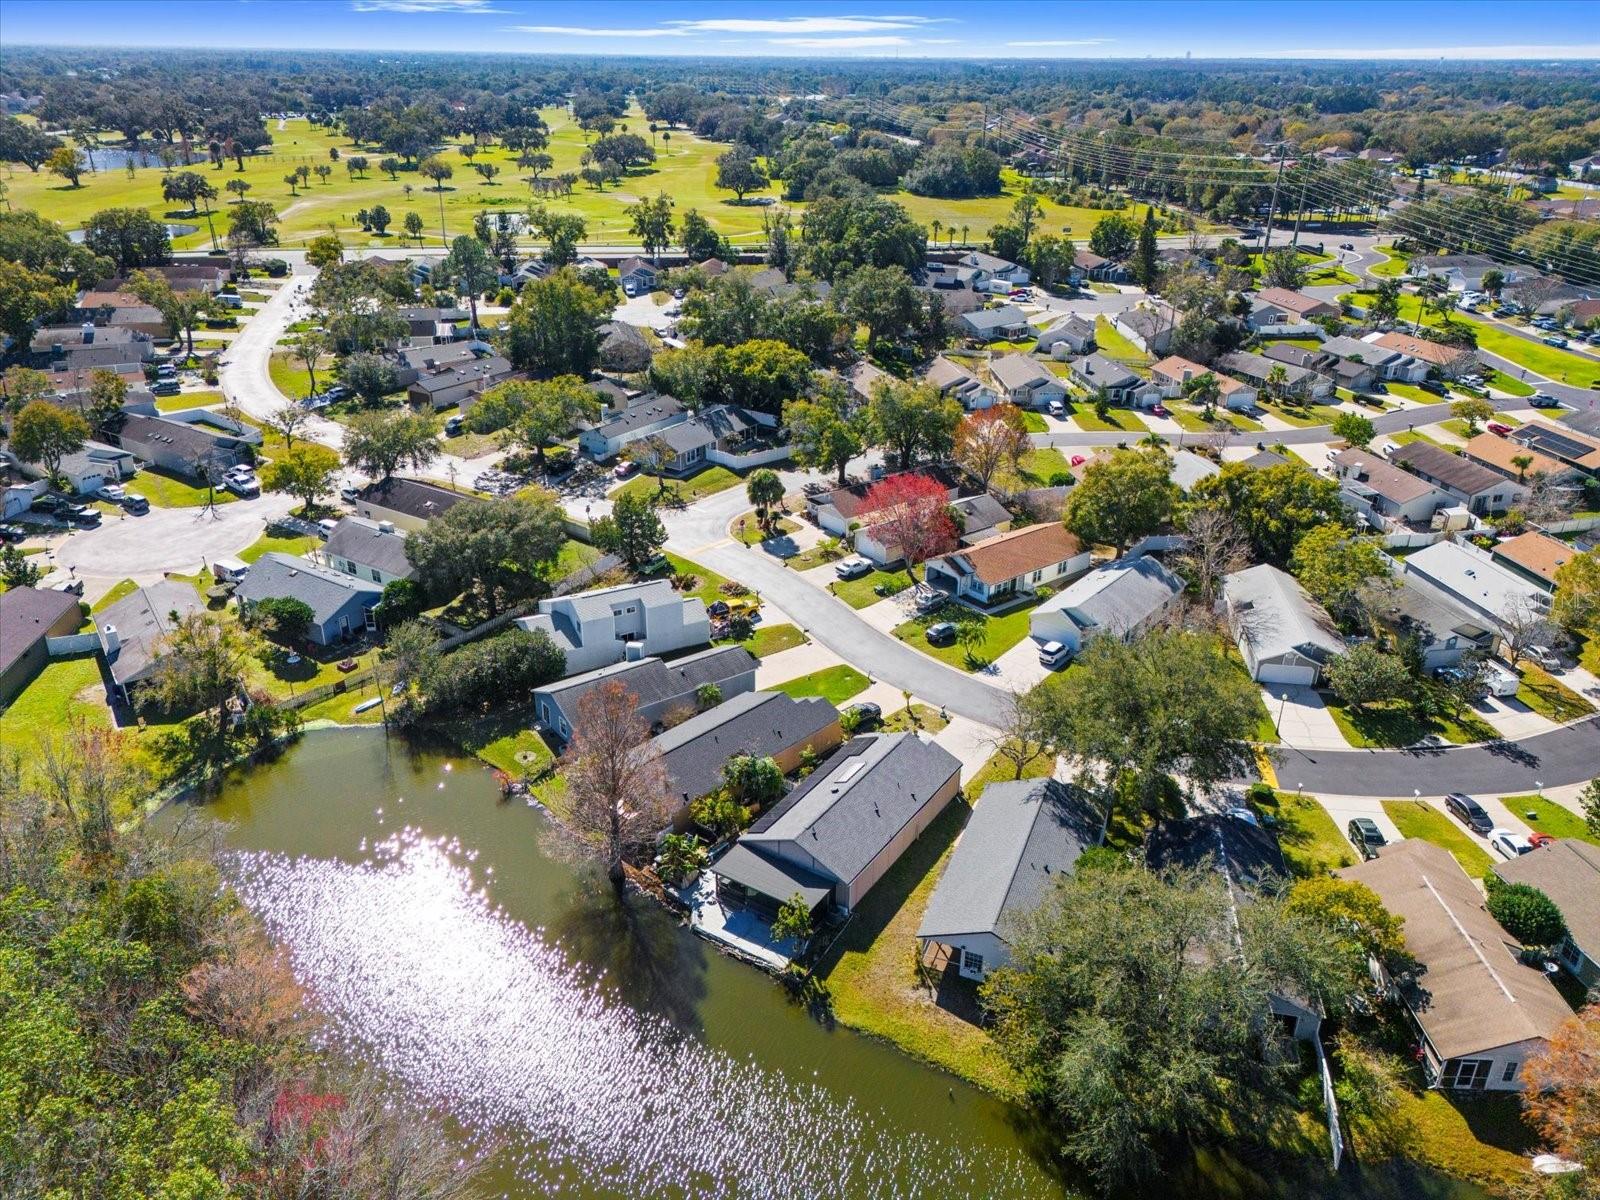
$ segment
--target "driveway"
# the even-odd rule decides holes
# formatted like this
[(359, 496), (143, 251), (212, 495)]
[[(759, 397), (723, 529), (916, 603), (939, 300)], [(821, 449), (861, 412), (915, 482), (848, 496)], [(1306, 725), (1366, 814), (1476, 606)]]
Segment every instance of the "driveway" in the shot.
[(267, 493), (257, 498), (217, 506), (208, 512), (201, 508), (152, 508), (146, 515), (109, 519), (97, 528), (76, 533), (55, 548), (54, 559), (61, 566), (75, 568), (80, 576), (112, 579), (157, 577), (166, 572), (193, 573), (201, 563), (235, 555), (260, 537), (269, 522), (287, 514), (299, 501), (285, 494)]
[(1309, 750), (1346, 750), (1350, 745), (1339, 729), (1319, 693), (1310, 686), (1276, 685), (1262, 686), (1261, 692), (1269, 714), (1276, 722), (1281, 741), (1284, 745)]

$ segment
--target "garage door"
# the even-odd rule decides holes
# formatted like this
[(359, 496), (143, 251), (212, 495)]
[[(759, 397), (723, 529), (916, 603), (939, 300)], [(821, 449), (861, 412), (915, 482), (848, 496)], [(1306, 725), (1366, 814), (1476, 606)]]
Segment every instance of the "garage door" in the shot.
[(1309, 665), (1296, 665), (1277, 663), (1261, 663), (1258, 668), (1256, 676), (1259, 682), (1310, 686), (1316, 682), (1316, 667)]

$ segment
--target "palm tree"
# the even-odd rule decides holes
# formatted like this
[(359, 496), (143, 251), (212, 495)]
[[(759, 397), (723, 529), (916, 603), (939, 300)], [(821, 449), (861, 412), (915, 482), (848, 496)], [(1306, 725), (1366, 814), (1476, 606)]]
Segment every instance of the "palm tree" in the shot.
[(762, 527), (770, 531), (771, 525), (771, 509), (774, 504), (781, 503), (784, 495), (784, 486), (781, 479), (775, 471), (763, 468), (752, 473), (747, 482), (747, 497), (757, 510), (758, 520)]
[(1265, 381), (1269, 393), (1273, 398), (1282, 400), (1284, 396), (1284, 391), (1288, 378), (1286, 367), (1282, 364), (1276, 364), (1268, 371)]
[(936, 218), (931, 221), (931, 226), (934, 242), (937, 243), (940, 233), (943, 228), (943, 222)]
[(962, 245), (966, 245), (968, 241), (968, 237), (969, 225), (963, 223), (960, 228)]
[(1518, 470), (1518, 484), (1525, 482), (1527, 469), (1535, 462), (1533, 456), (1526, 454), (1521, 454), (1513, 457), (1510, 461)]

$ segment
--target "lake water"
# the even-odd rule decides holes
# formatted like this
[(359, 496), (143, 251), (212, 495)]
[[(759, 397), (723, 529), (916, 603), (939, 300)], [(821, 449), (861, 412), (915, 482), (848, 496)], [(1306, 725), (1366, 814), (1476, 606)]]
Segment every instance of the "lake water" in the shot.
[[(417, 1100), (448, 1113), (477, 1145), (494, 1147), (482, 1180), (484, 1195), (512, 1197), (643, 1198), (715, 1197), (858, 1198), (984, 1197), (1047, 1200), (1073, 1194), (1049, 1168), (1026, 1114), (872, 1040), (819, 1023), (762, 972), (722, 957), (649, 901), (616, 902), (608, 890), (541, 850), (542, 812), (502, 800), (487, 771), (474, 762), (414, 749), (375, 730), (309, 733), (279, 761), (232, 777), (214, 803), (166, 809), (158, 822), (226, 821), (226, 871), (245, 901), (290, 950), (296, 974), (327, 1013), (329, 1042), (381, 1068)], [(1440, 1180), (1411, 1177), (1397, 1190), (1392, 1180), (1345, 1181), (1341, 1193), (1466, 1199), (1478, 1193)], [(1263, 1190), (1306, 1198), (1319, 1190), (1281, 1178)]]

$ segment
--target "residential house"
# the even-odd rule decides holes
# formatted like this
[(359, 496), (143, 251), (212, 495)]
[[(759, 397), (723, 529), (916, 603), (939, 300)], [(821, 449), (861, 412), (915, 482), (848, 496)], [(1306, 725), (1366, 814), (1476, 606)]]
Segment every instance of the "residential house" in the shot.
[(1006, 532), (928, 561), (924, 568), (927, 585), (982, 608), (1008, 604), (1020, 597), (1029, 596), (1042, 586), (1057, 586), (1090, 570), (1090, 550), (1058, 522), (1048, 522)]
[(1179, 605), (1185, 586), (1184, 581), (1154, 558), (1144, 557), (1118, 560), (1092, 570), (1040, 604), (1030, 615), (1030, 634), (1041, 642), (1059, 642), (1075, 655), (1091, 637), (1108, 635), (1128, 640), (1156, 626)]
[(961, 542), (966, 546), (994, 537), (1009, 528), (1012, 515), (1003, 504), (990, 493), (985, 492), (952, 501), (949, 509), (961, 530)]
[(442, 486), (418, 480), (394, 476), (387, 480), (370, 483), (359, 492), (354, 503), (356, 515), (376, 524), (389, 523), (398, 529), (410, 532), (424, 528), (429, 521), (455, 505), (473, 499), (470, 495), (454, 491)]
[(170, 327), (160, 310), (147, 304), (131, 293), (99, 289), (86, 291), (79, 297), (75, 312), (78, 318), (99, 326), (132, 330), (153, 339), (170, 337)]
[[(81, 496), (93, 494), (108, 485), (118, 483), (134, 475), (137, 467), (134, 455), (130, 451), (87, 440), (79, 449), (62, 457), (56, 471), (74, 493)], [(4, 456), (16, 463), (20, 472), (29, 479), (42, 479), (47, 474), (41, 464), (17, 462), (15, 454), (7, 449)]]
[(708, 279), (715, 279), (728, 273), (730, 267), (725, 261), (715, 257), (711, 257), (695, 264)]
[[(863, 482), (807, 496), (808, 514), (815, 523), (826, 532), (837, 537), (851, 536), (853, 526), (859, 526), (868, 514), (867, 499), (875, 484)], [(927, 477), (944, 486), (948, 497), (953, 500), (958, 494), (960, 481), (954, 474), (940, 467), (926, 467), (910, 473)]]
[(671, 717), (698, 710), (700, 689), (714, 686), (724, 702), (753, 691), (758, 661), (741, 645), (717, 646), (667, 661), (655, 656), (628, 658), (542, 686), (533, 693), (538, 722), (560, 743), (568, 741), (579, 724), (579, 706), (582, 700), (606, 683), (620, 683), (635, 697), (639, 718), (650, 726), (666, 725)]
[(1039, 332), (1035, 350), (1059, 360), (1075, 355), (1081, 355), (1092, 351), (1096, 345), (1096, 332), (1094, 323), (1074, 313), (1061, 319)]
[[(1470, 438), (1463, 449), (1463, 456), (1473, 462), (1487, 467), (1502, 477), (1521, 484), (1529, 484), (1541, 478), (1560, 486), (1575, 487), (1581, 484), (1581, 470), (1541, 452), (1532, 444), (1519, 442), (1487, 431)], [(1545, 439), (1536, 439), (1536, 444), (1549, 444)]]
[(681, 597), (665, 579), (598, 589), (539, 601), (537, 613), (517, 619), (516, 624), (527, 631), (543, 631), (566, 653), (566, 674), (578, 674), (630, 658), (668, 654), (707, 644), (710, 639), (709, 619), (704, 602), (695, 596)]
[(607, 321), (596, 328), (600, 339), (599, 366), (602, 370), (625, 373), (636, 373), (648, 369), (653, 357), (653, 348), (643, 329), (635, 325), (619, 321)]
[(960, 761), (942, 747), (913, 733), (858, 736), (847, 742), (749, 828), (711, 868), (720, 900), (726, 905), (772, 914), (798, 892), (813, 912), (832, 908), (848, 915), (959, 792)]
[(987, 386), (965, 364), (942, 354), (934, 359), (925, 376), (925, 382), (935, 387), (944, 395), (957, 400), (969, 411), (991, 407), (998, 399), (994, 390)]
[(1143, 305), (1125, 310), (1112, 317), (1114, 327), (1141, 349), (1153, 355), (1167, 354), (1179, 317), (1175, 310), (1163, 302), (1153, 301)]
[[(119, 447), (145, 462), (191, 479), (199, 478), (208, 471), (218, 478), (228, 467), (254, 460), (254, 449), (261, 441), (260, 431), (204, 410), (187, 410), (156, 417), (125, 413), (120, 429), (111, 436)], [(197, 412), (211, 417), (210, 422), (188, 419)]]
[(1508, 439), (1534, 452), (1555, 459), (1569, 469), (1593, 477), (1600, 477), (1600, 435), (1591, 435), (1574, 428), (1559, 428), (1543, 421), (1533, 420), (1512, 430)]
[(679, 798), (682, 807), (676, 818), (682, 822), (689, 804), (721, 787), (724, 766), (733, 758), (742, 755), (772, 759), (786, 775), (798, 770), (805, 752), (825, 757), (843, 741), (839, 710), (824, 698), (795, 699), (782, 692), (745, 691), (656, 735), (652, 742), (661, 755), (671, 793)]
[[(1224, 882), (1234, 914), (1254, 901), (1257, 894), (1290, 878), (1276, 835), (1254, 820), (1230, 813), (1210, 813), (1159, 822), (1146, 839), (1146, 864), (1151, 870), (1202, 869), (1216, 872)], [(1269, 994), (1269, 1008), (1282, 1033), (1297, 1040), (1315, 1041), (1320, 1030), (1322, 1014), (1312, 999), (1279, 990)]]
[(1260, 564), (1224, 577), (1221, 604), (1233, 636), (1243, 656), (1251, 677), (1261, 683), (1315, 686), (1321, 683), (1326, 666), (1346, 649), (1344, 641), (1326, 610), (1290, 575), (1269, 564)]
[(630, 257), (623, 260), (618, 267), (619, 281), (625, 292), (641, 294), (655, 290), (659, 273), (657, 268), (649, 262), (639, 257)]
[(683, 404), (673, 397), (651, 392), (635, 398), (625, 408), (604, 413), (599, 423), (579, 434), (579, 444), (582, 451), (597, 461), (605, 461), (614, 457), (629, 444), (686, 421), (689, 415)]
[(1424, 670), (1430, 672), (1493, 656), (1499, 644), (1499, 636), (1494, 623), (1470, 612), (1463, 606), (1419, 580), (1402, 576), (1395, 587), (1369, 593), (1367, 600), (1374, 619), (1396, 640), (1414, 643), (1421, 653)]
[(1409, 261), (1406, 274), (1413, 279), (1431, 276), (1444, 279), (1449, 289), (1454, 292), (1483, 291), (1483, 276), (1491, 270), (1500, 272), (1506, 284), (1513, 283), (1525, 277), (1529, 272), (1527, 267), (1503, 263), (1481, 254), (1414, 255)]
[(389, 520), (376, 521), (357, 516), (346, 516), (340, 520), (316, 554), (323, 565), (352, 576), (382, 585), (414, 577), (416, 570), (405, 554), (406, 536)]
[(407, 306), (396, 309), (399, 319), (405, 321), (408, 327), (408, 337), (430, 341), (449, 342), (470, 334), (470, 311), (459, 307), (419, 306)]
[(1400, 447), (1391, 457), (1394, 462), (1413, 474), (1445, 491), (1476, 515), (1483, 516), (1504, 511), (1520, 502), (1527, 493), (1527, 488), (1482, 464), (1419, 440)]
[[(868, 403), (873, 399), (876, 388), (879, 383), (893, 382), (894, 377), (877, 367), (868, 360), (862, 359), (851, 366), (844, 375), (857, 402)], [(945, 361), (942, 355), (935, 362)]]
[(1495, 864), (1495, 874), (1507, 884), (1525, 884), (1544, 892), (1560, 911), (1567, 928), (1566, 936), (1554, 949), (1554, 958), (1585, 987), (1600, 987), (1600, 848), (1577, 837), (1549, 841), (1510, 861)]
[(469, 364), (480, 358), (493, 355), (493, 348), (486, 342), (467, 340), (454, 342), (403, 347), (394, 352), (389, 361), (395, 367), (397, 387), (408, 389), (420, 379)]
[(779, 461), (789, 455), (786, 447), (766, 445), (760, 439), (776, 427), (776, 419), (766, 414), (729, 405), (715, 405), (701, 410), (683, 421), (661, 429), (650, 437), (640, 461), (654, 468), (659, 459), (654, 447), (658, 447), (664, 472), (681, 478), (711, 464), (740, 468), (759, 463)]
[(812, 279), (789, 280), (781, 269), (774, 267), (753, 272), (747, 277), (752, 289), (777, 299), (810, 302), (823, 300), (831, 296), (832, 286), (827, 280)]
[(1171, 461), (1170, 480), (1186, 495), (1204, 479), (1220, 474), (1220, 466), (1210, 458), (1186, 449), (1177, 449), (1169, 452)]
[(1456, 378), (1477, 368), (1478, 362), (1475, 351), (1465, 347), (1454, 346), (1391, 330), (1368, 340), (1369, 344), (1396, 351), (1426, 365), (1429, 370), (1446, 379)]
[(1051, 401), (1064, 401), (1066, 396), (1065, 381), (1033, 358), (1019, 353), (1011, 353), (992, 360), (990, 364), (990, 373), (996, 384), (1000, 395), (1008, 402), (1023, 408), (1046, 409)]
[(1112, 404), (1147, 407), (1159, 401), (1161, 394), (1160, 388), (1139, 376), (1123, 365), (1097, 352), (1079, 358), (1067, 360), (1072, 380), (1092, 395), (1103, 387)]
[[(231, 265), (224, 260), (205, 260), (183, 259), (167, 264), (141, 267), (143, 272), (164, 277), (175, 292), (200, 291), (213, 295), (221, 292), (231, 279)], [(119, 278), (101, 285), (105, 291), (127, 291), (129, 286), (127, 278)]]
[(1072, 283), (1077, 287), (1084, 279), (1109, 283), (1127, 283), (1131, 277), (1128, 267), (1123, 263), (1111, 260), (1095, 254), (1085, 249), (1077, 249), (1072, 272)]
[(1326, 371), (1330, 364), (1337, 360), (1333, 356), (1325, 354), (1320, 347), (1314, 350), (1286, 341), (1268, 343), (1261, 351), (1263, 357), (1292, 366), (1307, 370), (1318, 371)]
[(1246, 321), (1250, 329), (1258, 333), (1284, 331), (1294, 331), (1297, 326), (1304, 326), (1316, 317), (1339, 317), (1341, 313), (1339, 305), (1289, 289), (1278, 287), (1260, 289), (1252, 302)]
[(469, 412), (483, 392), (511, 379), (515, 373), (510, 361), (500, 355), (486, 355), (422, 373), (407, 389), (407, 400), (411, 405), (435, 411), (459, 405), (463, 414)]
[(1218, 385), (1222, 406), (1234, 410), (1246, 410), (1255, 407), (1257, 400), (1256, 389), (1226, 375), (1179, 356), (1168, 356), (1154, 364), (1151, 369), (1152, 380), (1159, 386), (1164, 398), (1178, 398), (1184, 394), (1184, 386), (1194, 380), (1209, 374)]
[(1032, 335), (1032, 328), (1025, 313), (1015, 305), (1003, 304), (992, 308), (980, 309), (959, 314), (952, 323), (957, 334), (976, 341), (989, 342), (1000, 340), (1022, 340)]
[(1549, 592), (1555, 592), (1557, 570), (1579, 552), (1572, 544), (1538, 530), (1530, 530), (1494, 545), (1490, 551), (1495, 559), (1523, 577), (1535, 586)]
[[(1415, 383), (1426, 378), (1428, 368), (1427, 364), (1395, 350), (1380, 346), (1373, 341), (1341, 336), (1324, 341), (1320, 351), (1338, 361), (1362, 367), (1371, 372), (1373, 380), (1393, 380)], [(1335, 366), (1330, 368), (1338, 378), (1347, 378)]]
[(1456, 498), (1448, 491), (1361, 447), (1347, 447), (1332, 454), (1329, 459), (1331, 469), (1340, 483), (1346, 504), (1362, 512), (1374, 512), (1391, 522), (1401, 522), (1415, 526), (1426, 526), (1440, 508), (1454, 504)]
[(70, 593), (30, 587), (15, 587), (0, 593), (0, 703), (10, 704), (49, 662), (48, 638), (74, 634), (83, 620), (78, 598)]
[(1271, 395), (1273, 388), (1271, 381), (1274, 370), (1281, 369), (1285, 375), (1281, 386), (1283, 394), (1306, 400), (1323, 399), (1332, 393), (1334, 385), (1331, 378), (1318, 372), (1248, 352), (1231, 352), (1219, 356), (1215, 364), (1217, 368), (1239, 377), (1265, 395)]
[(1377, 965), (1374, 973), (1407, 1010), (1420, 1036), (1420, 1060), (1428, 1086), (1456, 1090), (1520, 1091), (1523, 1062), (1546, 1046), (1549, 1039), (1573, 1012), (1537, 963), (1524, 962), (1520, 947), (1490, 915), (1478, 887), (1447, 850), (1414, 836), (1381, 848), (1377, 857), (1336, 873), (1371, 888), (1391, 913), (1403, 919), (1404, 946), (1417, 968), (1393, 979)]
[(1447, 540), (1435, 543), (1407, 556), (1403, 564), (1404, 574), (1463, 606), (1478, 618), (1498, 625), (1511, 617), (1548, 611), (1551, 596), (1541, 587), (1530, 582), (1521, 574), (1501, 565), (1488, 553), (1463, 543)]
[(961, 266), (971, 268), (979, 274), (980, 279), (999, 279), (1018, 286), (1024, 286), (1030, 282), (1031, 274), (1026, 267), (1002, 258), (980, 251), (970, 251), (963, 255), (958, 261)]
[(154, 676), (159, 666), (164, 642), (178, 622), (204, 610), (204, 604), (195, 588), (185, 580), (165, 580), (136, 589), (95, 616), (100, 647), (115, 693), (113, 700), (132, 706), (135, 687)]
[(930, 942), (944, 949), (948, 960), (964, 978), (980, 981), (1010, 961), (1010, 943), (1018, 921), (1043, 903), (1060, 879), (1070, 874), (1083, 851), (1102, 842), (1104, 820), (1091, 799), (1077, 786), (1050, 779), (995, 782), (988, 785), (961, 834), (924, 911), (916, 936), (925, 951)]
[[(75, 325), (44, 326), (34, 331), (29, 348), (35, 355), (44, 355), (51, 359), (69, 358), (80, 350), (97, 346), (117, 348), (117, 362), (132, 364), (146, 362), (155, 357), (152, 337), (129, 327), (98, 326), (89, 320)], [(68, 363), (74, 367), (88, 364)]]
[(1260, 450), (1239, 461), (1245, 466), (1258, 470), (1289, 465), (1300, 460), (1290, 458), (1273, 450)]
[(1573, 412), (1564, 419), (1562, 423), (1570, 431), (1575, 431), (1589, 438), (1600, 439), (1600, 407), (1593, 407), (1585, 411)]
[(268, 552), (257, 559), (233, 593), (243, 611), (265, 599), (286, 597), (301, 600), (311, 608), (313, 616), (307, 639), (317, 645), (330, 646), (375, 627), (374, 609), (381, 599), (383, 589), (379, 584), (314, 564), (310, 560), (278, 552)]

